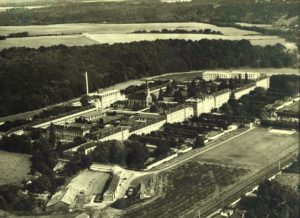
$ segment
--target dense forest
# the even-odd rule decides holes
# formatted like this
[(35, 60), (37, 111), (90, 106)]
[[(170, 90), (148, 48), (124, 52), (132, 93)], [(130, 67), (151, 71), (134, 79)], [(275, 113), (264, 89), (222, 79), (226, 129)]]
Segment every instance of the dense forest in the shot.
[(1, 100), (0, 111), (0, 116), (31, 110), (55, 103), (64, 101), (83, 94), (85, 89), (84, 76), (85, 70), (89, 72), (90, 90), (94, 90), (132, 79), (161, 74), (167, 72), (197, 70), (207, 68), (250, 67), (286, 67), (294, 65), (297, 60), (292, 55), (285, 52), (284, 47), (280, 45), (263, 47), (253, 46), (246, 40), (237, 41), (217, 40), (208, 40), (204, 39), (199, 41), (171, 40), (159, 40), (152, 42), (143, 41), (126, 44), (119, 44), (109, 45), (105, 44), (80, 47), (67, 47), (62, 45), (46, 48), (42, 46), (38, 49), (24, 48), (14, 48), (6, 49), (0, 52), (0, 96)]
[(193, 21), (198, 22), (238, 22), (261, 23), (271, 23), (276, 21), (283, 16), (292, 17), (299, 15), (299, 2), (291, 2), (287, 3), (282, 1), (263, 2), (257, 3), (253, 1), (228, 1), (214, 4), (212, 1), (195, 1), (173, 4), (163, 3), (159, 1), (139, 1), (138, 5), (135, 1), (122, 2), (92, 2), (90, 3), (70, 2), (54, 4), (49, 7), (34, 9), (17, 8), (9, 11), (0, 13), (0, 25), (14, 25), (37, 24), (72, 23), (81, 23), (85, 22), (100, 23), (127, 23), (150, 22), (189, 22)]
[(257, 197), (248, 197), (246, 196), (242, 198), (239, 204), (241, 208), (247, 210), (246, 215), (245, 213), (245, 218), (249, 218), (272, 217), (277, 218), (282, 217), (299, 217), (299, 193), (293, 190), (286, 186), (282, 185), (275, 180), (269, 181), (267, 180), (259, 185), (257, 192)]

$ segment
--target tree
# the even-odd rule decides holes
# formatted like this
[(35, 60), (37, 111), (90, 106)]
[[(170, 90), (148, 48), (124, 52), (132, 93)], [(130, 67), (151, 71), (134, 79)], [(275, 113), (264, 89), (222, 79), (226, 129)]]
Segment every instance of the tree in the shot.
[(174, 90), (176, 90), (178, 88), (177, 81), (176, 80), (172, 80), (171, 84), (171, 88)]
[(222, 79), (218, 87), (219, 90), (227, 89), (229, 87), (228, 82), (227, 80)]
[(126, 161), (127, 167), (134, 169), (139, 169), (143, 168), (145, 162), (148, 158), (149, 157), (149, 153), (146, 147), (140, 142), (136, 141), (131, 141), (133, 142), (128, 141), (127, 143), (126, 141), (126, 151), (127, 149)]
[(232, 109), (233, 114), (235, 115), (239, 115), (239, 105), (237, 100), (236, 99), (234, 92), (231, 92), (230, 99), (229, 97), (228, 104)]
[(165, 93), (167, 94), (165, 95), (171, 96), (173, 91), (172, 87), (169, 85), (167, 85)]
[(266, 96), (266, 89), (262, 87), (256, 87), (254, 90), (254, 94), (258, 97), (262, 97)]
[(123, 143), (121, 141), (113, 140), (109, 142), (109, 162), (111, 163), (118, 164), (122, 166), (125, 165), (125, 149)]
[(163, 101), (164, 100), (164, 96), (163, 91), (161, 88), (159, 91), (158, 101)]
[(84, 107), (85, 107), (90, 105), (89, 100), (90, 100), (88, 95), (84, 95), (80, 98), (80, 102), (83, 108)]
[(238, 78), (238, 84), (242, 84), (242, 77), (241, 73), (239, 73)]
[(53, 123), (51, 123), (49, 127), (49, 135), (48, 140), (51, 145), (55, 146), (56, 140), (55, 128)]
[(248, 73), (245, 73), (245, 83), (249, 83)]
[(229, 89), (233, 90), (235, 87), (235, 79), (234, 81), (231, 77), (231, 79), (229, 79)]
[(194, 144), (193, 148), (200, 148), (205, 146), (205, 144), (204, 140), (202, 136), (197, 136)]
[(152, 101), (153, 102), (156, 104), (158, 101), (157, 96), (156, 95), (152, 93), (151, 95)]
[(135, 102), (132, 108), (133, 111), (137, 111), (141, 109), (141, 108), (139, 104)]
[(181, 91), (180, 90), (176, 90), (174, 93), (174, 97), (173, 95), (175, 101), (179, 102), (180, 103), (184, 102), (184, 98)]
[(188, 97), (196, 97), (197, 93), (197, 86), (195, 80), (194, 80), (188, 85), (188, 89), (187, 91)]
[(50, 178), (47, 176), (42, 176), (32, 182), (29, 186), (28, 189), (33, 192), (38, 193), (43, 193), (45, 191), (49, 191), (50, 187), (51, 189), (52, 184)]
[(168, 155), (168, 154), (171, 150), (169, 145), (165, 143), (160, 143), (157, 147), (154, 152), (154, 156), (158, 158), (162, 158)]
[(154, 113), (158, 111), (158, 108), (156, 104), (152, 104), (150, 107), (150, 112)]

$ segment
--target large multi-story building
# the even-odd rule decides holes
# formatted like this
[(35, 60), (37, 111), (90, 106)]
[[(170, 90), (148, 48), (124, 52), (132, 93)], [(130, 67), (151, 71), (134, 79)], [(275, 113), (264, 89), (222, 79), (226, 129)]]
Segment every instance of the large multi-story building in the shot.
[(128, 96), (128, 108), (135, 109), (133, 110), (143, 109), (149, 107), (152, 101), (152, 98), (150, 94), (150, 90), (147, 86), (147, 90), (146, 88), (145, 92), (137, 92), (132, 94)]
[(121, 94), (120, 90), (112, 90), (104, 91), (103, 89), (99, 89), (96, 94), (91, 95), (92, 99), (93, 97), (93, 102), (98, 109), (103, 109), (108, 107), (112, 104), (116, 102), (121, 100), (125, 100), (125, 96)]
[(222, 79), (230, 79), (237, 78), (241, 77), (241, 79), (245, 79), (247, 74), (249, 80), (255, 80), (257, 79), (262, 75), (258, 72), (251, 72), (233, 71), (205, 71), (203, 72), (202, 73), (202, 78), (207, 81), (211, 80)]
[(91, 127), (92, 129), (92, 125), (88, 124), (76, 123), (70, 123), (72, 124), (58, 125), (54, 125), (54, 129), (56, 138), (59, 140), (73, 141), (76, 137), (84, 137), (88, 132), (89, 134)]

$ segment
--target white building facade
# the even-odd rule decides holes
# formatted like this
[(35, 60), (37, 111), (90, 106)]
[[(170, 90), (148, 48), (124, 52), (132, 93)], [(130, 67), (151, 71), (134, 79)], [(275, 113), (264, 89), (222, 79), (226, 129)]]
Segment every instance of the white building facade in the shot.
[(261, 74), (258, 72), (252, 72), (234, 71), (205, 71), (203, 72), (202, 73), (202, 78), (207, 81), (211, 80), (222, 79), (230, 79), (237, 78), (241, 77), (241, 79), (245, 79), (246, 78), (246, 74), (248, 75), (248, 79), (251, 80), (255, 80), (259, 78), (260, 78)]

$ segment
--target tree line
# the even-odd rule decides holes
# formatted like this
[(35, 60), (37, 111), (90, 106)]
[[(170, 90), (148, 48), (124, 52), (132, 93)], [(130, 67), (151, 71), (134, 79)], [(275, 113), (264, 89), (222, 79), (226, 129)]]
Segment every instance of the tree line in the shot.
[(298, 16), (299, 2), (291, 2), (287, 3), (282, 1), (262, 2), (257, 3), (253, 1), (230, 1), (220, 4), (216, 7), (211, 1), (205, 2), (192, 0), (194, 1), (178, 4), (170, 4), (159, 1), (151, 1), (140, 1), (137, 5), (135, 1), (115, 2), (106, 3), (102, 2), (83, 3), (67, 2), (62, 5), (56, 4), (44, 8), (25, 10), (27, 9), (15, 9), (0, 13), (0, 25), (50, 24), (65, 23), (136, 23), (163, 22), (219, 22), (228, 22), (271, 23), (276, 21), (281, 17), (288, 15), (288, 18)]
[(218, 35), (222, 35), (224, 34), (220, 31), (215, 31), (210, 29), (206, 29), (202, 30), (203, 29), (197, 30), (191, 30), (179, 29), (171, 30), (167, 29), (164, 29), (160, 30), (149, 30), (151, 31), (143, 30), (138, 30), (131, 33), (135, 33), (142, 34), (148, 33), (153, 34), (175, 34), (173, 33), (180, 34), (211, 34)]
[(0, 52), (0, 97), (2, 101), (0, 107), (0, 117), (39, 108), (82, 95), (85, 91), (84, 76), (83, 72), (88, 71), (91, 91), (131, 79), (135, 79), (147, 76), (152, 76), (167, 72), (172, 72), (196, 70), (206, 68), (251, 67), (286, 67), (293, 66), (297, 60), (293, 55), (286, 53), (284, 47), (280, 45), (262, 47), (258, 46), (252, 46), (249, 41), (209, 40), (204, 39), (199, 41), (171, 40), (157, 40), (153, 42), (142, 41), (125, 44), (120, 43), (112, 45), (105, 44), (80, 47), (67, 47), (62, 45), (36, 49), (28, 48), (15, 48), (5, 49)]

